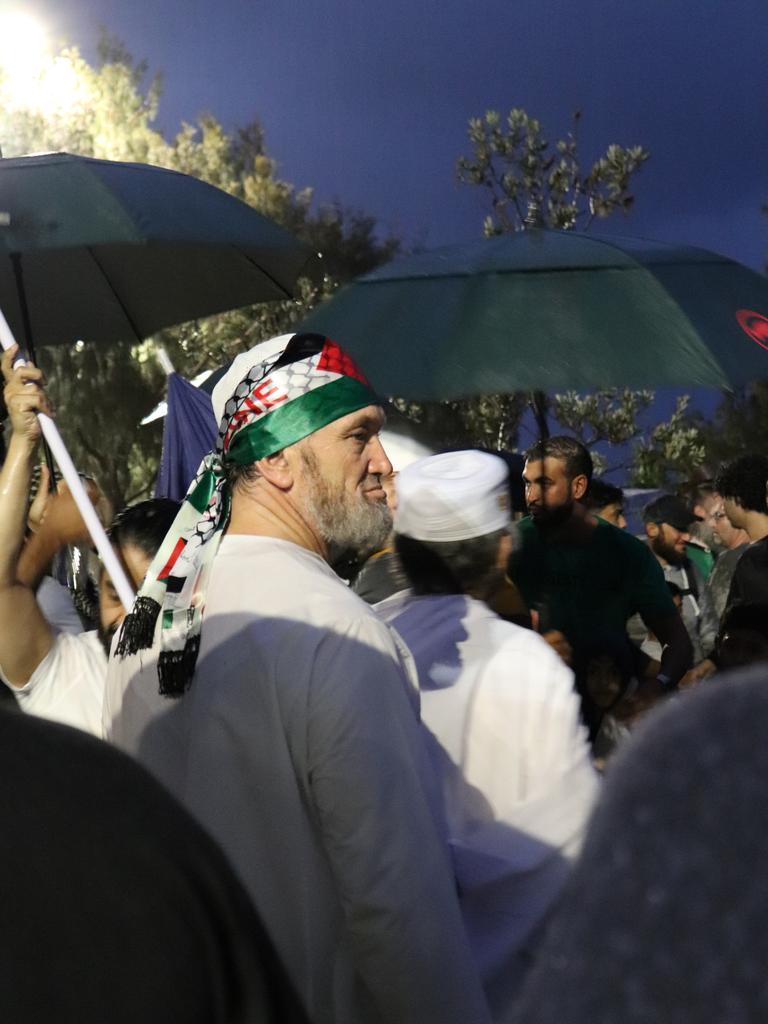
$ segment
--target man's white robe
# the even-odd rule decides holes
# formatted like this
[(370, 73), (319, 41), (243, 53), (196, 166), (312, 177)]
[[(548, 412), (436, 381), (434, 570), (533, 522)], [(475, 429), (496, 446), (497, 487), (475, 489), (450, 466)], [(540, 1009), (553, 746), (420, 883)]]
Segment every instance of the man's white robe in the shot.
[(319, 557), (292, 543), (253, 536), (227, 535), (216, 556), (206, 598), (200, 654), (191, 687), (180, 701), (157, 696), (156, 651), (110, 662), (105, 723), (107, 736), (141, 760), (179, 797), (219, 841), (242, 878), (315, 1024), (467, 1024), (487, 1020), (487, 1011), (466, 940), (445, 847), (437, 837), (429, 791), (430, 777), (413, 702), (392, 633)]

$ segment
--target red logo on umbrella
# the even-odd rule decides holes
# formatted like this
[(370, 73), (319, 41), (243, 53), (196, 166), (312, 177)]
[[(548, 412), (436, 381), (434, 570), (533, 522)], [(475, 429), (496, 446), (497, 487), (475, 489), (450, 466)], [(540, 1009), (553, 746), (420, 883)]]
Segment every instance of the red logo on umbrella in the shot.
[(741, 309), (736, 312), (736, 317), (740, 326), (751, 339), (763, 348), (768, 350), (768, 317), (752, 310), (745, 309)]

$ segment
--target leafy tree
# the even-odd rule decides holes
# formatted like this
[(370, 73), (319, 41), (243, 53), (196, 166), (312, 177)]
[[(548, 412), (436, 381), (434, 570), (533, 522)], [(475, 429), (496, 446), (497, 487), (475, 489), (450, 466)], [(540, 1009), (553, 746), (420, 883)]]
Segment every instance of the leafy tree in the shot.
[(714, 476), (720, 464), (744, 454), (768, 451), (768, 381), (758, 381), (748, 387), (724, 395), (710, 423), (700, 416), (695, 420), (703, 440), (707, 455), (705, 466), (708, 475)]
[(488, 111), (484, 118), (472, 118), (469, 122), (468, 136), (473, 148), (472, 157), (460, 157), (457, 167), (460, 182), (484, 187), (490, 192), (492, 213), (483, 224), (487, 236), (538, 226), (565, 229), (579, 227), (587, 231), (595, 217), (605, 218), (617, 211), (628, 212), (635, 200), (629, 189), (632, 176), (650, 156), (641, 146), (623, 147), (612, 143), (586, 172), (582, 169), (578, 152), (578, 130), (581, 114), (575, 112), (571, 130), (552, 147), (544, 135), (540, 122), (520, 108), (513, 108), (503, 124), (498, 111)]
[[(595, 219), (604, 219), (618, 212), (629, 213), (633, 205), (632, 178), (650, 157), (642, 146), (609, 145), (602, 156), (585, 168), (580, 159), (578, 133), (581, 115), (575, 112), (570, 131), (551, 146), (538, 120), (519, 107), (511, 110), (504, 121), (496, 110), (469, 121), (468, 135), (473, 155), (459, 158), (456, 171), (461, 182), (486, 189), (493, 210), (483, 223), (486, 236), (539, 228), (589, 230)], [(671, 418), (653, 427), (647, 435), (638, 418), (652, 407), (655, 392), (624, 389), (602, 389), (586, 395), (569, 392), (550, 397), (538, 396), (539, 403), (565, 428), (581, 439), (591, 449), (597, 444), (630, 446), (630, 459), (613, 465), (597, 452), (596, 459), (599, 469), (629, 469), (631, 482), (639, 486), (666, 486), (684, 478), (704, 461), (704, 447), (699, 429), (686, 414), (688, 398), (683, 396)], [(526, 404), (518, 400), (508, 405), (497, 404), (484, 412), (472, 401), (466, 403), (466, 415), (482, 421), (485, 432), (514, 437)], [(509, 415), (518, 415), (517, 422), (502, 422)]]
[(680, 396), (670, 417), (652, 427), (649, 434), (640, 424), (639, 417), (651, 409), (655, 396), (651, 390), (603, 389), (586, 395), (570, 392), (553, 396), (558, 422), (591, 449), (604, 442), (611, 446), (628, 446), (629, 454), (622, 462), (613, 462), (593, 450), (596, 467), (600, 472), (628, 470), (630, 485), (638, 487), (669, 487), (690, 480), (693, 473), (704, 464), (705, 446), (699, 427), (687, 417), (688, 396)]
[[(154, 484), (162, 434), (162, 421), (157, 421), (145, 427), (138, 427), (139, 420), (152, 410), (164, 385), (164, 376), (156, 360), (145, 350), (141, 361), (136, 356), (136, 346), (123, 342), (108, 346), (89, 345), (51, 348), (45, 352), (49, 389), (55, 397), (55, 409), (68, 445), (80, 470), (96, 478), (116, 510), (148, 494)], [(102, 386), (109, 390), (104, 393), (97, 393)]]
[(438, 448), (479, 447), (498, 450), (512, 450), (517, 442), (518, 426), (529, 400), (523, 392), (514, 394), (486, 395), (468, 399), (423, 402), (395, 399), (394, 403), (397, 409), (419, 425), (420, 431), (427, 442)]
[[(103, 36), (96, 65), (89, 64), (74, 47), (62, 50), (42, 69), (35, 87), (20, 97), (0, 68), (0, 141), (5, 156), (58, 149), (86, 156), (156, 164), (196, 176), (244, 200), (325, 254), (321, 281), (301, 280), (295, 300), (263, 304), (160, 332), (156, 340), (165, 346), (177, 370), (191, 377), (204, 367), (218, 366), (251, 344), (287, 330), (341, 283), (391, 257), (400, 245), (394, 236), (378, 240), (375, 219), (337, 204), (314, 210), (311, 189), (297, 190), (278, 176), (275, 162), (266, 154), (263, 130), (257, 120), (229, 134), (215, 118), (203, 115), (193, 124), (184, 123), (170, 141), (155, 126), (161, 98), (161, 80), (157, 75), (147, 83), (147, 65), (136, 63), (117, 39)], [(159, 429), (137, 425), (164, 394), (164, 379), (148, 345), (124, 344), (104, 350), (87, 344), (40, 352), (41, 362), (49, 372), (50, 388), (63, 432), (79, 465), (96, 473), (116, 507), (152, 491), (159, 454)]]

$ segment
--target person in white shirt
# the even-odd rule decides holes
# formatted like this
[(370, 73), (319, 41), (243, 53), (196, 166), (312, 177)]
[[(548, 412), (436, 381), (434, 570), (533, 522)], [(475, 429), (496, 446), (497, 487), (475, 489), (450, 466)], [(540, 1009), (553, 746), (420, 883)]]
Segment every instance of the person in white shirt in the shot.
[[(36, 412), (48, 409), (39, 370), (31, 364), (12, 369), (17, 350), (11, 349), (3, 355), (2, 370), (7, 382), (4, 395), (13, 431), (0, 475), (0, 680), (14, 692), (21, 710), (101, 736), (108, 647), (126, 613), (106, 572), (102, 572), (99, 589), (99, 629), (76, 634), (59, 630), (45, 617), (37, 587), (43, 570), (60, 548), (83, 540), (88, 534), (70, 493), (51, 495), (43, 522), (23, 551), (28, 497), (40, 434)], [(147, 501), (122, 511), (114, 520), (109, 534), (134, 586), (139, 586), (153, 555), (178, 510), (178, 503), (166, 499)]]
[(379, 548), (392, 526), (381, 481), (392, 469), (379, 440), (384, 411), (359, 370), (337, 344), (317, 334), (300, 334), (274, 339), (239, 357), (214, 390), (213, 403), (220, 425), (217, 449), (205, 459), (113, 649), (108, 672), (107, 735), (139, 759), (192, 811), (223, 847), (246, 885), (313, 1024), (479, 1024), (489, 1017), (462, 923), (449, 862), (432, 813), (440, 809), (418, 729), (416, 688), (408, 685), (396, 639), (370, 608), (336, 577), (331, 565)]
[(415, 658), (420, 684), (422, 717), (432, 757), (441, 777), (450, 839), (465, 920), (494, 1017), (506, 1021), (530, 956), (536, 933), (560, 891), (582, 838), (598, 788), (570, 670), (540, 635), (500, 619), (484, 602), (503, 572), (512, 547), (507, 466), (497, 456), (475, 451), (446, 453), (419, 460), (399, 473), (394, 527), (396, 549), (412, 589), (377, 604), (376, 609), (399, 633)]

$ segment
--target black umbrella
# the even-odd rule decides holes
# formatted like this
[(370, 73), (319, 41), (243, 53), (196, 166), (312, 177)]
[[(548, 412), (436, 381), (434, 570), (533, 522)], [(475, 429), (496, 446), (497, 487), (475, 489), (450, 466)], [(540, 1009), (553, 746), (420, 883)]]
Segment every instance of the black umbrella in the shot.
[[(80, 339), (106, 343), (124, 339), (141, 340), (165, 326), (262, 301), (290, 298), (297, 277), (312, 257), (307, 247), (243, 202), (195, 178), (162, 168), (92, 159), (61, 153), (0, 160), (0, 313), (0, 339), (7, 348), (13, 335), (34, 359), (34, 345), (64, 344)], [(44, 438), (55, 450), (61, 467), (126, 608), (130, 605), (130, 587), (88, 500), (56, 428), (47, 417), (41, 416)], [(50, 450), (46, 456), (53, 471)]]
[(60, 153), (0, 160), (0, 305), (18, 341), (28, 346), (69, 343), (79, 339), (102, 342), (145, 338), (166, 326), (258, 302), (291, 297), (297, 277), (310, 263), (312, 252), (292, 236), (239, 199), (188, 175), (148, 165), (111, 162)]

